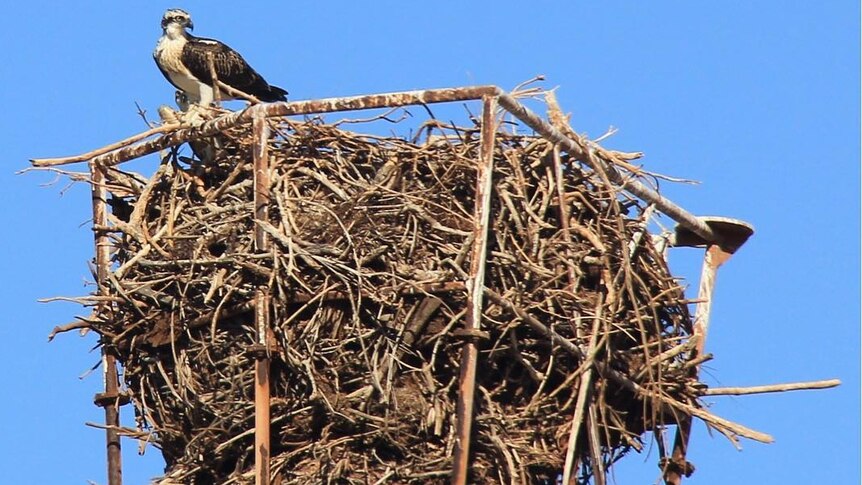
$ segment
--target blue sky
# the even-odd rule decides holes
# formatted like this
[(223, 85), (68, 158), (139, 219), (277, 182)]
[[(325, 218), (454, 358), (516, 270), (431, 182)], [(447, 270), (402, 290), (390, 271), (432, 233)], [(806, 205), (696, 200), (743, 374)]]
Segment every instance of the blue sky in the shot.
[[(49, 2), (34, 0), (5, 4), (1, 43), (0, 137), (2, 141), (0, 269), (7, 305), (0, 326), (0, 417), (0, 454), (5, 484), (105, 483), (103, 433), (82, 423), (104, 419), (91, 400), (102, 384), (98, 373), (77, 378), (98, 361), (94, 338), (66, 335), (46, 344), (49, 330), (82, 312), (74, 304), (36, 304), (37, 297), (86, 294), (92, 248), (89, 195), (86, 187), (40, 186), (53, 178), (44, 174), (14, 175), (30, 158), (78, 154), (144, 130), (135, 101), (154, 118), (157, 106), (172, 102), (173, 92), (150, 59), (164, 8), (179, 6), (191, 11), (198, 35), (220, 38), (238, 50), (267, 78), (300, 99), (488, 83), (508, 88), (543, 73), (578, 130), (597, 137), (611, 125), (621, 130), (604, 145), (616, 149), (645, 152), (647, 169), (702, 181), (700, 186), (664, 186), (663, 192), (693, 212), (742, 218), (756, 225), (756, 235), (720, 272), (707, 349), (717, 357), (707, 365), (705, 380), (714, 385), (750, 385), (838, 377), (844, 386), (826, 391), (714, 399), (713, 409), (722, 416), (775, 435), (772, 446), (746, 442), (740, 454), (722, 436), (710, 436), (697, 425), (689, 457), (699, 468), (689, 483), (858, 483), (860, 459), (860, 102), (859, 4), (853, 1), (597, 2), (372, 2), (250, 2), (234, 9), (212, 2)], [(136, 442), (124, 443), (126, 484), (139, 484), (162, 471), (157, 449), (136, 457)], [(653, 456), (628, 458), (617, 472), (618, 483), (651, 483), (659, 476)], [(672, 264), (695, 285), (700, 252), (680, 249), (671, 252)], [(141, 163), (142, 171), (157, 164), (153, 158)]]

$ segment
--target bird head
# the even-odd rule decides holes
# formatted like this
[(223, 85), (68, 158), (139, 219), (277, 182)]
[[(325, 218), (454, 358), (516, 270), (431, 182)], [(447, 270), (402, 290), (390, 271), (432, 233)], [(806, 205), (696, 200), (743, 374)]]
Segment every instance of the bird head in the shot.
[(172, 36), (181, 35), (184, 33), (186, 28), (192, 31), (194, 27), (190, 16), (187, 12), (181, 9), (169, 9), (164, 14), (161, 21), (161, 27), (165, 33)]

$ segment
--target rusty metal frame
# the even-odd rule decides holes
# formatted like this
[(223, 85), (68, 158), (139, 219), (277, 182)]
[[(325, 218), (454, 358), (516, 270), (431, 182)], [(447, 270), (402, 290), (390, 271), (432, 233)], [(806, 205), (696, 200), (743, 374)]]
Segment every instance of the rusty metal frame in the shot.
[[(103, 341), (101, 347), (104, 387), (104, 392), (96, 395), (94, 399), (95, 404), (103, 408), (105, 413), (105, 420), (108, 485), (122, 485), (122, 475), (121, 446), (119, 432), (119, 406), (123, 404), (119, 389), (119, 379), (115, 357), (109, 344)], [(104, 168), (92, 161), (89, 165), (91, 177), (91, 192), (95, 249), (95, 272), (98, 296), (109, 296), (106, 284), (110, 267), (110, 241), (104, 229), (108, 227), (107, 206), (107, 193)], [(99, 314), (110, 313), (110, 303), (102, 301), (97, 310)]]
[[(256, 289), (254, 318), (258, 341), (252, 350), (255, 360), (255, 385), (254, 389), (255, 407), (255, 485), (270, 485), (270, 407), (271, 401), (270, 378), (270, 349), (268, 344), (269, 324), (269, 294), (268, 285), (261, 285)], [(270, 182), (268, 144), (270, 133), (268, 122), (263, 114), (256, 114), (252, 122), (253, 144), (254, 217), (256, 222), (254, 229), (254, 249), (258, 252), (265, 252), (268, 248), (267, 235), (258, 221), (268, 221), (270, 197)]]
[[(751, 225), (743, 221), (721, 217), (702, 217), (702, 221), (720, 236), (722, 243), (703, 239), (685, 226), (678, 226), (671, 242), (674, 247), (705, 247), (694, 319), (692, 339), (695, 339), (695, 347), (690, 356), (693, 361), (704, 354), (718, 269), (747, 241), (754, 231)], [(683, 478), (692, 475), (694, 466), (686, 460), (693, 419), (689, 416), (684, 416), (677, 424), (671, 457), (663, 457), (661, 464), (665, 485), (681, 485)], [(699, 373), (699, 366), (694, 366), (692, 370), (693, 377)]]
[[(740, 241), (736, 230), (726, 231), (727, 226), (717, 227), (705, 218), (697, 217), (636, 179), (624, 177), (616, 168), (595, 156), (589, 142), (565, 135), (497, 86), (479, 86), (411, 91), (303, 101), (256, 104), (242, 110), (224, 115), (195, 127), (183, 126), (154, 138), (93, 155), (90, 162), (92, 180), (93, 219), (96, 242), (96, 264), (100, 295), (107, 295), (105, 284), (110, 265), (110, 247), (106, 234), (97, 230), (108, 226), (103, 167), (115, 165), (189, 141), (210, 136), (238, 125), (251, 123), (254, 136), (254, 194), (255, 220), (266, 220), (268, 216), (269, 180), (267, 144), (270, 135), (266, 117), (316, 114), (439, 103), (483, 100), (481, 143), (477, 172), (473, 238), (468, 279), (466, 283), (468, 309), (461, 334), (465, 339), (462, 354), (457, 415), (457, 436), (453, 459), (452, 484), (466, 484), (469, 476), (469, 462), (478, 351), (477, 341), (485, 334), (481, 330), (482, 298), (490, 293), (484, 286), (484, 279), (492, 182), (496, 111), (499, 106), (577, 160), (604, 174), (618, 187), (647, 202), (679, 224), (677, 235), (689, 241), (678, 241), (677, 246), (687, 246), (693, 240), (708, 247), (700, 289), (707, 302), (711, 300), (716, 269), (748, 238), (753, 229)], [(255, 359), (255, 469), (256, 485), (269, 485), (270, 438), (269, 434), (270, 400), (269, 378), (270, 366), (268, 288), (263, 284), (256, 290), (254, 309), (257, 343), (250, 350)], [(121, 485), (121, 473), (118, 407), (121, 403), (115, 360), (108, 347), (103, 347), (106, 392), (97, 396), (97, 403), (105, 407), (106, 421), (109, 485)], [(697, 306), (694, 338), (698, 338), (697, 352), (703, 351), (710, 305), (706, 303)], [(679, 423), (677, 440), (679, 452), (673, 456), (684, 462), (690, 424)], [(255, 250), (266, 251), (268, 242), (261, 225), (255, 225)], [(59, 165), (87, 158), (83, 156), (53, 161), (33, 160), (35, 166)], [(667, 483), (678, 484), (681, 480), (666, 475)], [(752, 228), (741, 221), (735, 221), (739, 227)]]
[(486, 267), (492, 184), (494, 147), (496, 128), (495, 119), (497, 100), (495, 96), (483, 96), (483, 102), (479, 160), (477, 164), (477, 169), (471, 254), (467, 286), (467, 303), (468, 309), (465, 320), (463, 335), (465, 339), (460, 366), (459, 387), (459, 399), (457, 405), (457, 430), (452, 478), (452, 484), (463, 485), (467, 483), (469, 474), (469, 456), (474, 408), (475, 381), (478, 359), (478, 350), (477, 341), (481, 336), (482, 303), (484, 292), (484, 280)]
[[(134, 145), (121, 150), (116, 150), (93, 158), (92, 160), (106, 166), (114, 165), (150, 154), (171, 146), (175, 146), (193, 139), (209, 137), (235, 126), (251, 122), (256, 116), (263, 115), (267, 117), (320, 114), (382, 108), (386, 108), (474, 100), (480, 99), (484, 96), (495, 96), (501, 94), (503, 90), (495, 86), (475, 86), (473, 87), (434, 89), (419, 91), (410, 91), (303, 101), (268, 103), (253, 105), (245, 109), (224, 115), (195, 127), (181, 127), (167, 134)], [(46, 165), (34, 162), (35, 167)]]

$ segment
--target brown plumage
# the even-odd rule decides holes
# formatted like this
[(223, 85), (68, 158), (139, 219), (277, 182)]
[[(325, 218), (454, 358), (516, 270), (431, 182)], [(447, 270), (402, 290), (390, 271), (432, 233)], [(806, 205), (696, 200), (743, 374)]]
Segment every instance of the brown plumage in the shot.
[[(268, 84), (237, 52), (225, 44), (216, 40), (192, 36), (186, 29), (193, 29), (193, 24), (188, 13), (180, 9), (170, 9), (164, 14), (161, 24), (163, 33), (153, 54), (156, 62), (163, 75), (177, 88), (186, 94), (190, 101), (206, 105), (213, 101), (213, 81), (209, 61), (211, 57), (219, 81), (234, 89), (255, 97), (264, 102), (286, 101), (287, 90)], [(223, 99), (236, 99), (229, 93), (221, 92)]]

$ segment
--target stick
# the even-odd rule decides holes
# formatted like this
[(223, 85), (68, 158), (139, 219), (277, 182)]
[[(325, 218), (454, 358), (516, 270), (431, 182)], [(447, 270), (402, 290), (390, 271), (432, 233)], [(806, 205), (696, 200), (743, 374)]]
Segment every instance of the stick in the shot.
[[(562, 483), (567, 484), (571, 483), (571, 476), (575, 458), (577, 439), (584, 416), (590, 404), (587, 402), (590, 396), (590, 389), (592, 385), (592, 378), (593, 368), (588, 361), (584, 363), (590, 365), (581, 377), (579, 384), (578, 395), (575, 407), (575, 412), (572, 421), (567, 448), (565, 463), (563, 471), (563, 478)], [(592, 355), (594, 361), (595, 355), (594, 350), (597, 344), (600, 323), (602, 316), (604, 294), (600, 294), (596, 309), (589, 346), (588, 354)]]
[(227, 93), (234, 97), (244, 99), (254, 104), (260, 104), (261, 100), (254, 96), (232, 87), (219, 80), (216, 80), (218, 87), (223, 90)]
[(77, 320), (66, 324), (55, 326), (54, 328), (50, 333), (48, 337), (49, 342), (53, 340), (57, 334), (66, 332), (78, 329), (92, 329), (92, 323), (86, 319), (82, 317), (75, 317), (79, 319)]
[(132, 136), (125, 139), (85, 153), (80, 155), (56, 158), (31, 159), (30, 162), (35, 167), (46, 167), (64, 165), (74, 163), (87, 161), (93, 158), (125, 147), (141, 140), (157, 134), (173, 131), (182, 128), (190, 128), (190, 126), (184, 125), (164, 125)]
[(219, 105), (221, 101), (220, 87), (221, 83), (218, 78), (217, 73), (215, 66), (213, 53), (208, 51), (207, 55), (207, 59), (208, 65), (211, 75), (213, 94), (213, 102), (217, 105)]
[(810, 390), (831, 388), (839, 386), (842, 382), (838, 379), (828, 379), (830, 380), (812, 381), (782, 384), (765, 385), (746, 387), (726, 387), (706, 389), (701, 395), (708, 396), (731, 395), (740, 395), (757, 394), (803, 390)]

